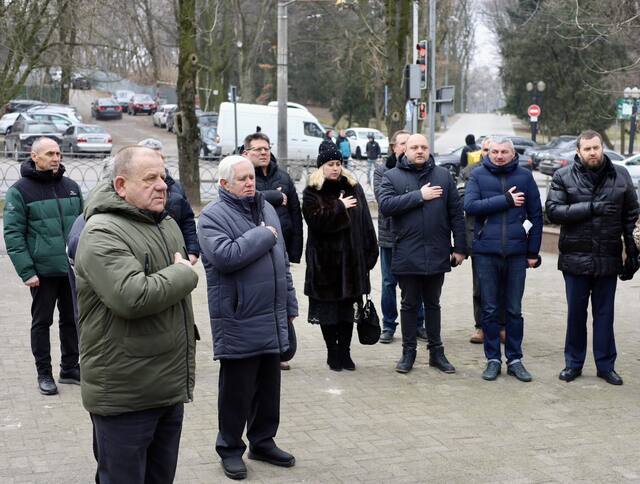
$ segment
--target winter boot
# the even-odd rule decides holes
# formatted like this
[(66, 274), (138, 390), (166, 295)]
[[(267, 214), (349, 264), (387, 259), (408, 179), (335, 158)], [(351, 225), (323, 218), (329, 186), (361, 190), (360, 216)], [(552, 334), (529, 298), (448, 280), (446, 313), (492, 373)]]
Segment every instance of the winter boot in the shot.
[(320, 325), (327, 349), (327, 365), (334, 371), (341, 371), (342, 367), (338, 343), (338, 325)]
[(429, 349), (429, 366), (437, 368), (443, 372), (451, 374), (451, 373), (455, 373), (455, 369), (453, 365), (448, 361), (444, 353), (444, 346), (438, 346), (433, 348)]
[(347, 323), (341, 322), (338, 326), (338, 348), (342, 369), (353, 371), (357, 368), (351, 357), (350, 352), (350, 345), (352, 337), (353, 327), (353, 323), (349, 322)]
[(412, 368), (416, 358), (416, 349), (409, 349), (403, 348), (402, 358), (397, 363), (395, 370), (400, 373), (408, 373)]

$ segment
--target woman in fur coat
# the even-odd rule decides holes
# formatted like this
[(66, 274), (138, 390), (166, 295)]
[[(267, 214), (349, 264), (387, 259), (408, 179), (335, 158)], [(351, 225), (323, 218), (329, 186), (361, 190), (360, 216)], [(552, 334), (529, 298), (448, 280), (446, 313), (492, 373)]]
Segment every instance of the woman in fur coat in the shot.
[(308, 226), (308, 236), (305, 255), (306, 259), (305, 293), (309, 298), (308, 322), (320, 325), (327, 348), (327, 363), (332, 370), (355, 370), (355, 364), (351, 358), (350, 349), (354, 321), (362, 302), (362, 295), (370, 293), (369, 271), (375, 266), (378, 255), (376, 235), (365, 195), (354, 174), (342, 167), (342, 155), (336, 148), (320, 152), (317, 161), (318, 169), (309, 176), (308, 184), (303, 193), (302, 212)]

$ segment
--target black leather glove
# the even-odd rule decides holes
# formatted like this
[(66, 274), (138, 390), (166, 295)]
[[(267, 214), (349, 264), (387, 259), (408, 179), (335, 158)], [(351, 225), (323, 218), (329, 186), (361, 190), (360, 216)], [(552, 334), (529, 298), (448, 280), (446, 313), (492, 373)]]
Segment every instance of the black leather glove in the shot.
[(640, 260), (637, 253), (635, 252), (627, 257), (624, 264), (623, 269), (619, 277), (621, 281), (631, 280), (636, 272), (640, 269)]
[(616, 204), (612, 202), (604, 201), (598, 202), (591, 202), (591, 210), (592, 214), (597, 215), (608, 215), (606, 216), (614, 215), (618, 209)]

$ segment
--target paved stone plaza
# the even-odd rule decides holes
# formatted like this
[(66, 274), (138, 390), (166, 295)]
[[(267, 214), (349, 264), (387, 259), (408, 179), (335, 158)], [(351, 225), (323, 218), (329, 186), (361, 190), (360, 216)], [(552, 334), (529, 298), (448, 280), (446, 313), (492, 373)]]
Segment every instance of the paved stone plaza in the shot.
[[(521, 383), (504, 373), (496, 382), (485, 382), (479, 377), (484, 366), (482, 346), (467, 343), (472, 330), (471, 269), (468, 261), (446, 277), (442, 300), (444, 341), (448, 356), (457, 369), (456, 375), (445, 375), (427, 366), (425, 344), (421, 344), (415, 369), (406, 376), (392, 371), (402, 349), (398, 337), (392, 344), (364, 347), (354, 342), (353, 351), (357, 372), (331, 372), (325, 364), (326, 355), (320, 330), (305, 322), (307, 301), (302, 294), (304, 266), (293, 266), (302, 315), (297, 321), (299, 347), (290, 372), (283, 372), (281, 423), (277, 443), (294, 454), (298, 463), (290, 470), (248, 460), (248, 482), (307, 482), (311, 483), (362, 482), (640, 482), (640, 279), (618, 285), (617, 301), (618, 371), (625, 380), (623, 387), (614, 387), (597, 378), (590, 353), (583, 377), (567, 385), (556, 378), (563, 365), (563, 346), (566, 311), (563, 282), (553, 254), (543, 254), (543, 267), (529, 272), (524, 307), (525, 327), (524, 362), (535, 378), (531, 384)], [(90, 418), (81, 405), (79, 386), (59, 385), (59, 396), (42, 396), (37, 391), (35, 370), (29, 343), (30, 293), (19, 281), (7, 256), (0, 255), (2, 310), (0, 314), (0, 384), (0, 483), (91, 483), (95, 467), (92, 454)], [(218, 364), (213, 362), (203, 269), (199, 264), (200, 284), (194, 294), (194, 308), (203, 339), (198, 346), (195, 402), (187, 404), (176, 483), (214, 483), (226, 481), (213, 446), (217, 427), (216, 405)], [(52, 335), (54, 369), (60, 362), (56, 329)], [(379, 268), (372, 275), (374, 288), (380, 288)]]

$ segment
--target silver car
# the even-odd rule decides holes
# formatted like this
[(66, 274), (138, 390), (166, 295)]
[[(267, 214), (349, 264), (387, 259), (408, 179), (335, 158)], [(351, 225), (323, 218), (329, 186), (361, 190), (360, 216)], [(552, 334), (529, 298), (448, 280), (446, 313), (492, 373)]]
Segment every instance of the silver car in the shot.
[(101, 126), (85, 124), (70, 126), (63, 134), (61, 148), (62, 152), (70, 155), (85, 154), (110, 155), (113, 145), (112, 138)]

